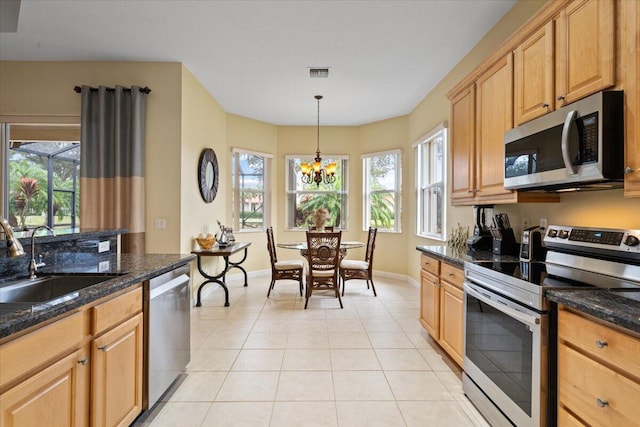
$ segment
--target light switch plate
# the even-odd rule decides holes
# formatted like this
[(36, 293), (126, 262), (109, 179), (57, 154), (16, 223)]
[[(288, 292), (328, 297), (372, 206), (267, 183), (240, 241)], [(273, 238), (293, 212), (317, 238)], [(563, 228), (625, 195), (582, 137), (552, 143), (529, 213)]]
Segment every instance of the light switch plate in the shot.
[(166, 219), (162, 218), (159, 218), (155, 219), (155, 224), (154, 224), (156, 229), (166, 229)]
[(109, 251), (110, 247), (110, 245), (109, 241), (100, 241), (98, 245), (98, 253)]

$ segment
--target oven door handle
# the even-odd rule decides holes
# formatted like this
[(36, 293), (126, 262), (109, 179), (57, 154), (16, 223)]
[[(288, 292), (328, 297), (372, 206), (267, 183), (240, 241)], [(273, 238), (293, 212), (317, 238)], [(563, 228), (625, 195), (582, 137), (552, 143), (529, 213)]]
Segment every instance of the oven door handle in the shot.
[(541, 318), (523, 313), (510, 307), (509, 306), (491, 299), (484, 294), (478, 291), (473, 287), (467, 284), (463, 287), (466, 292), (477, 299), (510, 316), (526, 324), (533, 326), (539, 325), (541, 321)]

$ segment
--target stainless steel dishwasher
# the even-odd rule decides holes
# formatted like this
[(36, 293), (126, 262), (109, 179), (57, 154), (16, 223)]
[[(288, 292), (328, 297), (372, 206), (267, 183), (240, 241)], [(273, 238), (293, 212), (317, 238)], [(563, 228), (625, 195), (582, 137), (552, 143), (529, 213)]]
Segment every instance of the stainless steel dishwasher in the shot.
[(151, 279), (145, 285), (145, 353), (145, 409), (151, 408), (185, 369), (190, 360), (190, 269), (187, 265), (173, 270)]

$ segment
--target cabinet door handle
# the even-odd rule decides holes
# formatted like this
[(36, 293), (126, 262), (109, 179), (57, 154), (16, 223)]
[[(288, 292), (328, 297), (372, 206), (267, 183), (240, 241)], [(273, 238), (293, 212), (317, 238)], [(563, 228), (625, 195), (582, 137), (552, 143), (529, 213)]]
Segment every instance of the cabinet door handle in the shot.
[(78, 359), (78, 364), (82, 365), (86, 365), (88, 361), (87, 357), (83, 358), (79, 360)]
[(625, 173), (623, 174), (630, 174), (634, 172), (634, 169), (630, 167), (626, 167), (623, 172)]
[(107, 351), (108, 347), (108, 345), (104, 345), (102, 346), (98, 346), (98, 350), (105, 351)]
[(557, 98), (558, 101), (562, 101), (565, 100), (565, 96), (563, 95), (558, 95)]
[(473, 190), (468, 190), (468, 193), (472, 193), (475, 191)]
[(595, 343), (595, 344), (598, 348), (602, 349), (608, 345), (607, 341), (596, 340)]
[(549, 104), (547, 103), (542, 103), (541, 106), (543, 108), (548, 108), (549, 106)]
[(601, 408), (605, 408), (610, 403), (606, 400), (603, 400), (599, 398), (596, 399), (597, 405)]
[(455, 276), (455, 274), (453, 273), (449, 273), (447, 274), (451, 277)]

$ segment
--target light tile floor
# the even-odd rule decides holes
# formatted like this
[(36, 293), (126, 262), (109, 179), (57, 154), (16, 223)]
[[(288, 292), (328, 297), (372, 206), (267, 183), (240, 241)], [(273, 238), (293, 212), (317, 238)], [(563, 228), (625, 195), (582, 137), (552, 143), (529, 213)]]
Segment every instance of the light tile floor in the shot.
[(202, 307), (192, 309), (191, 360), (186, 372), (154, 408), (142, 415), (134, 425), (158, 427), (259, 426), (283, 427), (314, 426), (368, 427), (377, 426), (489, 426), (463, 394), (459, 369), (427, 335), (419, 323), (419, 290), (407, 282), (376, 276), (377, 299), (362, 281), (348, 281), (342, 311), (337, 300), (328, 294), (314, 293), (306, 311), (295, 282), (278, 281), (270, 298), (266, 298), (270, 276), (250, 277), (248, 288), (230, 280), (230, 307), (222, 307), (223, 296), (220, 290), (205, 298)]

